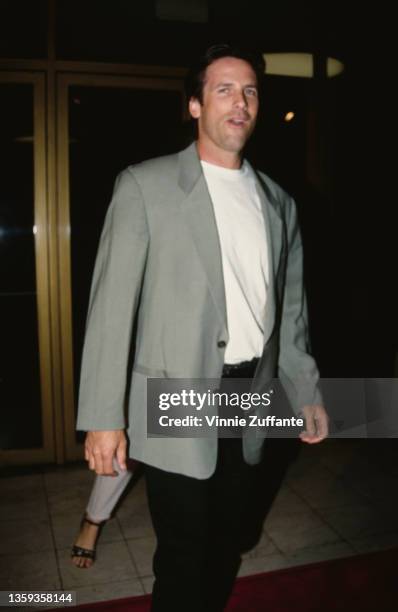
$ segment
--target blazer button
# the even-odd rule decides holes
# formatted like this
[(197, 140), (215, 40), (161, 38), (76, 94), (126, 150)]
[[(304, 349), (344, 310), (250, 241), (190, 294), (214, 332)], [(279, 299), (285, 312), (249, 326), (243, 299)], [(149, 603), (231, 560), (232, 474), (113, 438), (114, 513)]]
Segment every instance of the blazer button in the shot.
[(226, 342), (222, 340), (220, 340), (219, 342), (218, 340), (217, 346), (220, 348), (224, 348), (226, 346)]

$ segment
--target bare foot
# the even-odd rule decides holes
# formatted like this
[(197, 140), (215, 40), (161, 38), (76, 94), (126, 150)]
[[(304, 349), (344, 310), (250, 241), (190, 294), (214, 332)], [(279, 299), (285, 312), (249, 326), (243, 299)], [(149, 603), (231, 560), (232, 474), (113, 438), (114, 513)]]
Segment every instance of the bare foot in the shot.
[[(90, 522), (84, 518), (82, 521), (79, 533), (74, 543), (71, 556), (72, 562), (76, 567), (89, 569), (93, 564), (95, 560), (95, 549), (101, 525), (101, 523), (97, 524)], [(84, 549), (87, 554), (75, 555), (76, 548)]]

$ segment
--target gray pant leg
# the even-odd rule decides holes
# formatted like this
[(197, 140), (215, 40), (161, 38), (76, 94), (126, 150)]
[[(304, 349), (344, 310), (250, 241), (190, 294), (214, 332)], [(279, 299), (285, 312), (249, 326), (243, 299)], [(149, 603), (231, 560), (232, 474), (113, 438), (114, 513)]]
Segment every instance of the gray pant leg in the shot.
[(88, 517), (95, 522), (100, 522), (109, 518), (119, 498), (133, 475), (132, 471), (127, 470), (125, 471), (120, 470), (116, 463), (115, 468), (118, 472), (118, 476), (105, 476), (97, 475), (94, 484), (89, 500), (86, 511)]

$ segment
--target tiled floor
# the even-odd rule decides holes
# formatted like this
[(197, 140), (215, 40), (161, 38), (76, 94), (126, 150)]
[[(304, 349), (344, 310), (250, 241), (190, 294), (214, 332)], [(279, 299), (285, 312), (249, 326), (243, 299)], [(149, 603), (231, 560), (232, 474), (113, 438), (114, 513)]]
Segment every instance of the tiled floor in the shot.
[[(148, 515), (144, 479), (139, 480), (128, 494), (112, 520), (104, 528), (98, 547), (98, 560), (90, 570), (78, 570), (70, 561), (70, 548), (77, 531), (80, 519), (90, 491), (93, 476), (82, 464), (61, 468), (45, 469), (40, 473), (8, 476), (0, 479), (0, 590), (61, 589), (76, 591), (78, 603), (119, 598), (151, 592), (152, 583), (151, 561), (156, 539)], [(319, 445), (302, 447), (299, 457), (291, 466), (265, 523), (262, 537), (255, 549), (245, 555), (239, 573), (243, 575), (398, 546), (398, 440), (329, 440)]]

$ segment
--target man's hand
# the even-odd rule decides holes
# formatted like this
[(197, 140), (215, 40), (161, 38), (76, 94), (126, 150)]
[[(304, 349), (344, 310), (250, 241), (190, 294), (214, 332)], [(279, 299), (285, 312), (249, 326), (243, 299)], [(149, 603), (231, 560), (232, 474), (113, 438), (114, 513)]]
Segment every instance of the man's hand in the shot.
[(100, 475), (105, 475), (116, 476), (117, 474), (114, 469), (113, 460), (115, 457), (122, 471), (126, 469), (126, 451), (127, 445), (126, 436), (124, 430), (115, 430), (113, 431), (93, 431), (87, 432), (85, 443), (85, 458), (89, 464), (89, 468)]
[(312, 406), (304, 406), (302, 411), (306, 424), (306, 430), (300, 433), (300, 437), (302, 441), (311, 444), (320, 442), (328, 436), (328, 416), (323, 406), (319, 405), (314, 405)]

